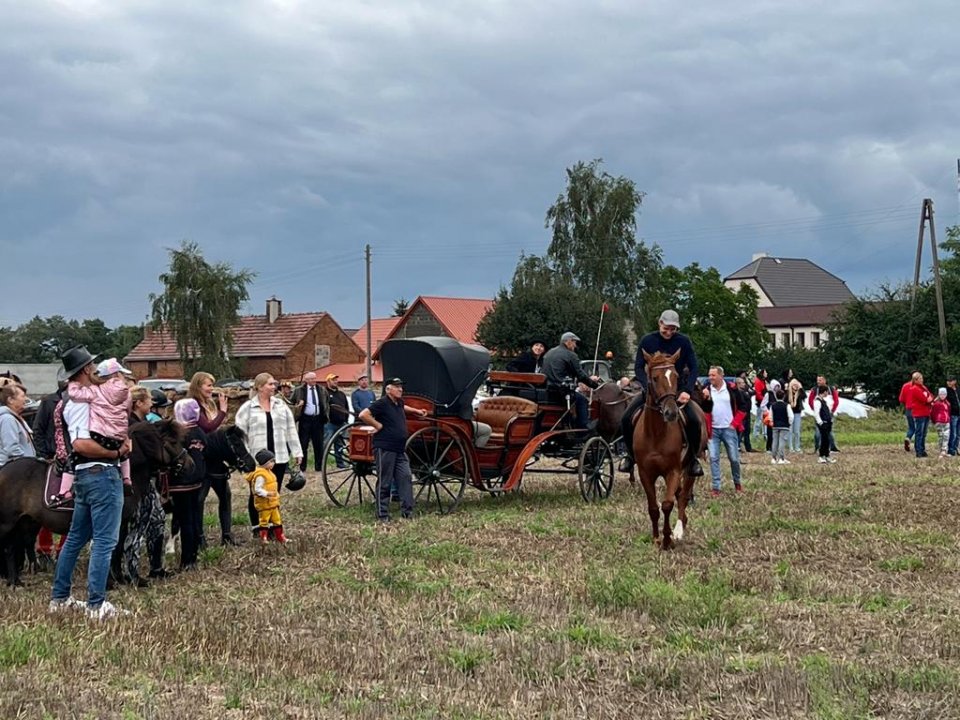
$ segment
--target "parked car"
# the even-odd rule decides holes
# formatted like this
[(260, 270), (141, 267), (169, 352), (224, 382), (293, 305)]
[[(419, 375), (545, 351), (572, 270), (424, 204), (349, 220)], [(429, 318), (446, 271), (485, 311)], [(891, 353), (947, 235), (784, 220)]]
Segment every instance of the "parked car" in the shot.
[(147, 378), (139, 381), (137, 384), (150, 390), (160, 390), (162, 391), (173, 390), (179, 393), (185, 393), (189, 386), (189, 382), (184, 379)]

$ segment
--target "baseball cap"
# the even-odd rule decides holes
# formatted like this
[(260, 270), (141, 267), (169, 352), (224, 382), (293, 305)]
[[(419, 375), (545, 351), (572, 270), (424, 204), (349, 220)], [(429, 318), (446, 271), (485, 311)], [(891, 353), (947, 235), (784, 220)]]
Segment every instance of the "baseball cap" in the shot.
[(115, 358), (109, 358), (102, 361), (96, 366), (96, 374), (101, 378), (110, 376), (119, 372), (128, 375), (132, 375), (132, 372), (121, 365), (119, 361)]
[(359, 380), (364, 378), (368, 378), (369, 380), (369, 376), (366, 372), (362, 372), (356, 376), (356, 379)]
[(566, 341), (573, 340), (579, 342), (580, 338), (574, 333), (569, 331), (564, 333), (561, 337), (561, 343), (568, 342)]
[(328, 375), (327, 373), (325, 380), (328, 381), (336, 379), (338, 379), (339, 376), (335, 373), (329, 373)]
[(390, 379), (386, 382), (386, 384), (393, 385), (403, 385), (403, 381), (400, 377), (395, 377)]
[(662, 312), (659, 318), (659, 322), (663, 323), (664, 325), (673, 326), (679, 329), (680, 327), (680, 319), (678, 314), (675, 310), (667, 309)]

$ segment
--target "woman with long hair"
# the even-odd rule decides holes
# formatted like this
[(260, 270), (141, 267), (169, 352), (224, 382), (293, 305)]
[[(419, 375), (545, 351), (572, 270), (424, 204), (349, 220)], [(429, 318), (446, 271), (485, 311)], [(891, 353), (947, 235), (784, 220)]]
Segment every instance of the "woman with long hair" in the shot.
[[(227, 414), (227, 397), (221, 393), (215, 393), (215, 377), (207, 372), (198, 372), (193, 375), (187, 390), (187, 397), (196, 400), (200, 408), (200, 417), (198, 425), (203, 432), (208, 434), (218, 429), (223, 423)], [(208, 472), (204, 479), (200, 495), (200, 519), (202, 524), (203, 509), (211, 487), (218, 498), (218, 516), (221, 532), (221, 545), (238, 545), (232, 536), (232, 495), (229, 483), (229, 474), (212, 474)], [(201, 548), (207, 544), (201, 526), (200, 531)]]
[[(260, 450), (268, 450), (276, 456), (273, 471), (280, 489), (289, 463), (293, 460), (299, 468), (303, 455), (295, 421), (292, 411), (276, 393), (278, 383), (270, 373), (260, 373), (255, 377), (250, 398), (237, 411), (235, 422), (246, 434), (248, 452), (255, 457)], [(256, 531), (259, 519), (251, 494), (248, 506), (252, 528)]]

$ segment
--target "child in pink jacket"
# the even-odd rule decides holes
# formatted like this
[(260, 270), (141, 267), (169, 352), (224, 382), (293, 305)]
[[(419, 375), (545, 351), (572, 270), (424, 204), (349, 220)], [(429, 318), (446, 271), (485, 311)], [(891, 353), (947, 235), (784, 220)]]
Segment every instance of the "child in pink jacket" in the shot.
[[(116, 358), (110, 358), (98, 364), (96, 371), (97, 376), (102, 379), (102, 383), (84, 387), (75, 382), (68, 383), (67, 394), (71, 401), (90, 404), (89, 428), (91, 438), (106, 449), (113, 450), (119, 449), (127, 438), (131, 405), (130, 391), (124, 376), (133, 374), (121, 365)], [(72, 487), (75, 476), (70, 472), (64, 472), (61, 483), (60, 499), (65, 500), (72, 498)], [(131, 486), (129, 458), (120, 463), (120, 470), (124, 485)]]
[(947, 397), (947, 391), (945, 387), (939, 388), (937, 398), (933, 401), (931, 412), (931, 421), (937, 429), (939, 442), (940, 458), (946, 457), (948, 453), (948, 449), (950, 430), (950, 407)]

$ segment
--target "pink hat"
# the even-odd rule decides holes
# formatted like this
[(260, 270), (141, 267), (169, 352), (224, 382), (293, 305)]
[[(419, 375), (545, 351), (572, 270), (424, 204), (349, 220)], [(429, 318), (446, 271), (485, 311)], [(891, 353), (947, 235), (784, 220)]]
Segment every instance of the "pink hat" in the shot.
[(200, 416), (200, 407), (197, 401), (192, 398), (185, 398), (177, 401), (174, 406), (174, 416), (176, 421), (186, 426), (193, 426), (197, 424)]
[(121, 365), (117, 358), (109, 358), (102, 361), (97, 365), (96, 372), (97, 375), (102, 378), (108, 377), (117, 373), (121, 373), (129, 375), (133, 374), (132, 372)]

